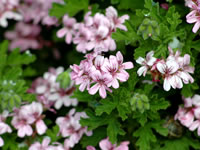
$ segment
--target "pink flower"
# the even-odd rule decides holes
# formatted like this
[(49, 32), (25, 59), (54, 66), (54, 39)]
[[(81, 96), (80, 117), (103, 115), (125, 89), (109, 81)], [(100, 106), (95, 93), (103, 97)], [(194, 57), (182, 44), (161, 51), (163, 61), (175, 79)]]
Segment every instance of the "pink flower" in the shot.
[(71, 109), (68, 114), (64, 117), (58, 117), (56, 120), (56, 125), (57, 123), (60, 129), (59, 133), (60, 132), (62, 136), (63, 137), (68, 137), (66, 140), (65, 138), (64, 147), (67, 149), (74, 147), (74, 145), (78, 143), (84, 134), (88, 135), (86, 136), (91, 136), (92, 132), (91, 131), (87, 131), (87, 127), (81, 127), (79, 121), (81, 117), (83, 118), (87, 118), (87, 115), (83, 112), (76, 112), (75, 114), (75, 109)]
[(190, 1), (186, 4), (189, 5), (187, 6), (191, 8), (191, 12), (186, 16), (186, 19), (188, 23), (195, 23), (195, 24), (192, 30), (195, 34), (196, 33), (200, 27), (200, 12), (199, 14), (200, 7), (200, 3), (198, 1), (194, 2), (195, 1)]
[(75, 33), (74, 28), (75, 23), (76, 25), (76, 20), (73, 18), (69, 18), (68, 15), (65, 15), (63, 18), (63, 20), (64, 28), (60, 29), (57, 33), (57, 36), (60, 38), (66, 36), (65, 40), (67, 44), (70, 44), (72, 41), (73, 37)]
[(11, 1), (13, 0), (1, 0), (0, 3), (0, 26), (5, 27), (9, 26), (8, 25), (8, 23), (7, 19), (13, 19), (17, 21), (19, 21), (23, 19), (22, 15), (20, 14), (16, 11), (15, 12), (15, 8), (19, 6), (19, 0)]
[[(100, 95), (104, 99), (107, 95), (106, 91), (107, 89), (110, 93), (111, 92), (113, 91), (108, 87), (119, 88), (119, 84), (118, 79), (120, 82), (124, 82), (128, 80), (129, 76), (128, 72), (124, 71), (127, 69), (132, 69), (133, 67), (133, 63), (131, 62), (123, 62), (123, 57), (121, 53), (117, 52), (116, 56), (110, 55), (109, 59), (95, 53), (89, 54), (85, 56), (87, 58), (84, 60), (82, 60), (79, 66), (77, 65), (69, 66), (72, 70), (71, 75), (71, 79), (74, 80), (76, 85), (80, 85), (79, 88), (80, 91), (84, 91), (86, 88), (89, 92), (89, 94), (93, 95), (97, 93), (98, 90)], [(92, 87), (90, 87), (91, 85), (92, 83)]]
[[(127, 141), (125, 141), (119, 144), (121, 145), (117, 146), (116, 144), (113, 145), (108, 139), (108, 138), (105, 139), (101, 140), (99, 144), (99, 146), (101, 149), (102, 150), (129, 150), (128, 146), (129, 142)], [(91, 146), (87, 146), (87, 150), (97, 150), (95, 148)]]
[(56, 68), (58, 69), (51, 68), (48, 72), (45, 73), (43, 78), (39, 78), (35, 80), (32, 84), (32, 86), (29, 90), (30, 93), (36, 93), (38, 101), (42, 103), (45, 107), (51, 110), (50, 106), (51, 108), (53, 105), (56, 109), (60, 109), (63, 105), (67, 107), (72, 106), (76, 106), (78, 103), (77, 99), (71, 98), (70, 97), (75, 89), (74, 87), (74, 83), (72, 81), (71, 84), (65, 89), (63, 89), (61, 88), (59, 83), (57, 82), (56, 81), (58, 75), (64, 71), (64, 68), (60, 67)]
[(24, 137), (25, 135), (30, 136), (32, 135), (33, 131), (31, 125), (35, 124), (37, 133), (40, 135), (45, 133), (47, 128), (45, 124), (42, 119), (43, 119), (42, 113), (43, 109), (41, 104), (37, 102), (32, 102), (31, 104), (25, 105), (20, 108), (15, 110), (15, 113), (13, 118), (11, 122), (11, 123), (18, 131), (18, 136), (20, 137)]
[(99, 93), (102, 98), (105, 98), (107, 96), (106, 91), (107, 90), (111, 92), (112, 92), (111, 88), (110, 90), (108, 86), (112, 81), (112, 77), (111, 75), (107, 73), (103, 74), (99, 73), (101, 72), (97, 70), (97, 71), (94, 72), (92, 76), (93, 80), (97, 83), (96, 84), (92, 86), (89, 90), (89, 94), (93, 95), (96, 94), (96, 93), (99, 89)]
[(35, 120), (36, 130), (39, 135), (41, 135), (45, 133), (47, 129), (47, 127), (42, 119), (42, 115), (43, 109), (42, 104), (37, 102), (32, 102), (32, 104), (28, 105), (27, 106), (27, 112), (29, 116), (29, 117), (33, 117)]
[(86, 53), (88, 44), (88, 42), (91, 38), (92, 34), (91, 30), (84, 26), (84, 24), (80, 23), (82, 24), (79, 24), (78, 32), (76, 33), (74, 38), (73, 41), (74, 44), (77, 44), (77, 48), (76, 46), (77, 51), (84, 53)]
[(36, 142), (29, 147), (29, 150), (49, 150), (50, 139), (48, 138), (44, 138), (42, 142), (42, 144), (41, 144), (38, 142)]
[(109, 50), (113, 51), (114, 50), (116, 49), (116, 45), (115, 41), (111, 38), (110, 34), (110, 30), (109, 26), (104, 25), (100, 25), (96, 30), (97, 31), (93, 33), (95, 33), (92, 40), (89, 43), (88, 41), (87, 49), (89, 50), (94, 49), (96, 51), (100, 49), (102, 49), (102, 51), (107, 52)]
[(193, 105), (197, 107), (200, 107), (200, 95), (196, 94), (191, 98), (191, 100)]
[(193, 131), (197, 129), (199, 129), (197, 131), (199, 137), (200, 135), (200, 120), (197, 120), (195, 121), (190, 125), (189, 130)]
[(125, 25), (123, 25), (124, 21), (129, 19), (129, 16), (128, 15), (124, 15), (118, 18), (118, 14), (116, 9), (113, 7), (111, 6), (107, 8), (106, 11), (106, 16), (112, 23), (112, 27), (114, 30), (115, 32), (116, 28), (118, 28), (122, 30), (127, 31), (127, 29)]
[(146, 61), (144, 58), (140, 57), (136, 60), (137, 63), (143, 66), (139, 68), (137, 72), (137, 73), (140, 77), (141, 75), (145, 76), (148, 70), (151, 66), (154, 66), (152, 65), (156, 62), (156, 58), (154, 56), (153, 58), (154, 52), (155, 51), (152, 51), (148, 52), (146, 56)]
[(92, 146), (87, 146), (87, 148), (85, 149), (90, 150), (96, 150), (96, 148)]
[(163, 3), (159, 5), (164, 9), (167, 10), (169, 9), (169, 5), (167, 3)]
[(5, 37), (9, 40), (11, 40), (11, 43), (9, 49), (11, 50), (15, 48), (20, 48), (22, 52), (23, 51), (30, 49), (28, 48), (34, 49), (38, 49), (42, 47), (42, 45), (38, 39), (40, 34), (41, 30), (40, 26), (36, 25), (27, 24), (22, 22), (20, 22), (16, 24), (15, 29), (14, 31), (8, 31), (5, 33)]
[(33, 22), (35, 24), (39, 24), (40, 22), (44, 25), (52, 26), (53, 25), (57, 25), (58, 20), (54, 17), (49, 16), (48, 12), (54, 2), (59, 3), (63, 3), (63, 0), (47, 0), (43, 1), (39, 0), (25, 0), (23, 4), (21, 4), (19, 10), (23, 16), (25, 22)]
[(106, 52), (110, 50), (113, 51), (116, 49), (116, 44), (114, 40), (112, 39), (111, 34), (116, 31), (116, 27), (126, 31), (127, 29), (125, 25), (122, 24), (129, 18), (128, 14), (121, 17), (118, 17), (117, 11), (112, 6), (108, 8), (106, 10), (106, 15), (99, 13), (97, 13), (93, 16), (91, 16), (91, 12), (88, 12), (84, 17), (84, 22), (78, 23), (72, 18), (67, 17), (63, 18), (67, 21), (64, 21), (65, 27), (61, 29), (57, 32), (57, 36), (60, 37), (64, 37), (62, 36), (67, 35), (66, 38), (66, 43), (70, 44), (72, 40), (74, 44), (77, 44), (76, 48), (78, 52), (87, 53), (85, 52), (90, 51), (93, 49), (95, 53), (97, 53)]
[(182, 78), (183, 82), (186, 84), (190, 83), (188, 82), (193, 83), (194, 81), (194, 80), (190, 74), (188, 73), (194, 73), (194, 68), (190, 66), (189, 67), (190, 61), (190, 55), (186, 54), (185, 53), (184, 58), (183, 56), (180, 62), (179, 61), (180, 67), (180, 68), (178, 72), (179, 77)]
[(27, 135), (27, 136), (31, 136), (33, 132), (33, 130), (31, 126), (31, 124), (35, 121), (34, 118), (28, 116), (26, 111), (22, 111), (23, 108), (22, 106), (22, 109), (18, 110), (17, 111), (11, 122), (12, 125), (18, 130), (17, 134), (19, 137), (23, 137)]
[(187, 127), (190, 127), (191, 125), (194, 121), (194, 115), (192, 111), (188, 111), (185, 109), (181, 107), (179, 107), (178, 111), (175, 116), (175, 120), (179, 119), (178, 120), (182, 123), (181, 124)]
[(184, 106), (185, 107), (179, 107), (179, 108), (174, 118), (179, 120), (181, 124), (189, 128), (190, 131), (193, 131), (197, 129), (197, 132), (200, 137), (200, 95), (195, 94), (191, 99), (191, 97), (185, 98), (183, 96)]
[(179, 67), (179, 66), (177, 62), (172, 60), (170, 60), (165, 63), (158, 62), (156, 66), (159, 72), (163, 74), (164, 76), (164, 82), (163, 86), (164, 90), (169, 91), (171, 87), (171, 85), (174, 89), (177, 88), (182, 88), (183, 85), (181, 80), (179, 76), (176, 74), (174, 74), (178, 71)]
[(129, 76), (129, 74), (123, 69), (132, 69), (133, 67), (133, 66), (132, 62), (129, 62), (123, 63), (123, 57), (121, 53), (119, 52), (117, 52), (116, 57), (111, 55), (108, 60), (107, 58), (106, 58), (101, 68), (104, 72), (109, 73), (112, 75), (112, 81), (109, 85), (110, 87), (110, 85), (114, 88), (119, 88), (119, 84), (117, 80), (117, 79), (121, 81), (122, 82), (124, 82), (128, 80)]

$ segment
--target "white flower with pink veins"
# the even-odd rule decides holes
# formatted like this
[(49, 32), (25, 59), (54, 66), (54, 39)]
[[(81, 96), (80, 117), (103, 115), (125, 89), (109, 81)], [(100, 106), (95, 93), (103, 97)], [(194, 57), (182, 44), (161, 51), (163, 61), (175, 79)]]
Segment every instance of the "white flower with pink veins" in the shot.
[(164, 81), (163, 88), (167, 91), (169, 91), (171, 87), (175, 89), (176, 88), (182, 88), (183, 86), (183, 84), (181, 78), (175, 73), (178, 71), (179, 67), (178, 63), (176, 61), (170, 60), (166, 62), (158, 62), (156, 66), (158, 70), (164, 77)]
[(153, 67), (153, 65), (156, 61), (157, 60), (154, 56), (153, 58), (154, 52), (155, 51), (151, 51), (147, 53), (146, 58), (147, 59), (145, 59), (141, 57), (140, 57), (135, 61), (139, 64), (143, 66), (139, 68), (137, 72), (137, 73), (140, 77), (141, 75), (145, 76), (148, 70), (152, 65)]
[(19, 137), (23, 137), (27, 135), (27, 136), (31, 136), (33, 133), (32, 125), (34, 125), (36, 126), (36, 130), (39, 135), (41, 135), (45, 133), (47, 129), (47, 127), (42, 119), (43, 119), (44, 116), (42, 115), (43, 109), (42, 104), (37, 102), (33, 102), (30, 104), (24, 105), (20, 108), (15, 110), (15, 112), (12, 120), (11, 123), (18, 131), (18, 133), (17, 133)]
[(68, 114), (64, 117), (59, 117), (56, 119), (56, 123), (59, 127), (60, 131), (59, 132), (62, 136), (63, 137), (67, 137), (69, 138), (65, 139), (64, 145), (65, 149), (69, 150), (70, 148), (74, 147), (74, 145), (78, 143), (84, 134), (88, 135), (86, 136), (91, 136), (92, 134), (92, 132), (91, 131), (87, 131), (87, 127), (82, 127), (79, 122), (80, 120), (80, 118), (85, 118), (89, 117), (84, 113), (86, 112), (75, 112), (75, 109), (71, 109)]

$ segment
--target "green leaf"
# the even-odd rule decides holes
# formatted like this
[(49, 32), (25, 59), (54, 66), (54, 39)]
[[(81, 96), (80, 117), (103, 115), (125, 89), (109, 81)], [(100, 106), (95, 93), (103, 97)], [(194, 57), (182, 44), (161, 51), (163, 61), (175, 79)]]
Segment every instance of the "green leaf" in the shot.
[(170, 29), (171, 31), (175, 31), (177, 27), (182, 21), (180, 18), (180, 16), (178, 12), (176, 12), (175, 7), (176, 6), (172, 6), (171, 8), (170, 6), (167, 12), (166, 17), (167, 22), (171, 25)]
[(74, 98), (77, 98), (79, 100), (77, 101), (84, 102), (89, 102), (94, 100), (95, 98), (96, 100), (96, 97), (92, 95), (90, 95), (89, 96), (88, 91), (81, 92), (78, 88), (78, 86), (74, 92), (73, 91), (73, 96), (70, 97)]
[(184, 137), (177, 139), (166, 140), (164, 143), (164, 146), (159, 148), (159, 150), (189, 150), (190, 148), (191, 147), (195, 149), (200, 149), (200, 145), (199, 141), (195, 140), (194, 140), (190, 137), (188, 137), (184, 136)]
[(0, 76), (1, 76), (3, 68), (5, 67), (7, 59), (7, 54), (6, 54), (8, 47), (8, 41), (5, 41), (1, 43), (0, 46)]
[(106, 133), (106, 128), (102, 127), (101, 127), (99, 128), (98, 128), (94, 130), (93, 129), (93, 133), (92, 136), (85, 136), (87, 135), (83, 136), (83, 138), (81, 140), (82, 147), (84, 148), (88, 146), (89, 145), (93, 146), (97, 146), (101, 140), (105, 138), (107, 136)]
[(192, 83), (194, 84), (188, 84), (184, 85), (181, 91), (181, 94), (185, 97), (191, 97), (196, 93), (195, 90), (199, 89), (199, 87), (197, 83)]
[(144, 57), (146, 57), (146, 53), (152, 50), (151, 48), (151, 44), (148, 44), (146, 41), (143, 45), (139, 45), (141, 46), (137, 48), (134, 50), (134, 59), (136, 60), (140, 57), (146, 58)]
[(134, 29), (132, 25), (129, 21), (126, 21), (125, 24), (128, 30), (129, 31), (124, 31), (119, 29), (118, 28), (116, 32), (112, 33), (112, 38), (116, 40), (117, 41), (124, 41), (126, 46), (127, 44), (128, 46), (128, 44), (136, 42), (138, 39), (138, 35), (137, 35), (135, 30)]
[(34, 98), (35, 101), (35, 96), (32, 94), (27, 93), (28, 87), (24, 78), (23, 73), (23, 69), (26, 69), (25, 65), (30, 64), (37, 58), (28, 51), (24, 53), (20, 53), (19, 49), (14, 50), (8, 54), (7, 53), (8, 43), (9, 42), (5, 41), (0, 45), (0, 111), (7, 110), (11, 111), (14, 107), (19, 107), (22, 102), (23, 101), (27, 101), (31, 102)]
[(65, 3), (66, 4), (53, 3), (52, 7), (49, 12), (50, 17), (51, 16), (54, 16), (58, 18), (58, 19), (62, 17), (66, 14), (67, 14), (67, 4)]
[(17, 140), (17, 135), (15, 134), (10, 135), (10, 132), (8, 136), (8, 132), (7, 134), (3, 135), (4, 144), (2, 148), (2, 150), (18, 150), (19, 149), (18, 145), (19, 146), (17, 141), (16, 138)]
[(20, 53), (19, 49), (15, 49), (15, 51), (14, 49), (8, 57), (8, 60), (7, 60), (12, 67), (19, 65), (26, 65), (31, 63), (35, 61), (36, 59), (35, 55), (31, 54), (31, 53), (30, 51), (26, 51), (26, 52), (20, 54)]
[(107, 112), (105, 113), (110, 114), (113, 110), (114, 109), (116, 108), (117, 104), (118, 103), (111, 101), (113, 100), (106, 98), (108, 99), (104, 99), (100, 101), (101, 105), (97, 107), (95, 111), (97, 116), (103, 115), (101, 114), (105, 112)]
[(56, 142), (63, 137), (59, 136), (58, 135), (59, 131), (59, 127), (56, 125), (54, 126), (51, 128), (50, 128), (46, 131), (46, 135), (51, 138), (51, 142)]
[(87, 114), (89, 118), (81, 118), (80, 123), (82, 126), (88, 126), (89, 131), (90, 130), (93, 130), (101, 126), (108, 124), (109, 120), (111, 117), (112, 116), (103, 115), (99, 117), (100, 116), (95, 116), (95, 113), (93, 112), (89, 109), (87, 109), (86, 111), (86, 115)]
[(161, 121), (163, 120), (159, 121), (156, 121), (151, 123), (151, 127), (155, 129), (154, 130), (158, 133), (163, 136), (167, 136), (168, 134), (168, 129), (163, 127), (163, 125), (165, 121)]
[(88, 11), (88, 8), (89, 0), (65, 0), (65, 4), (60, 4), (54, 3), (51, 9), (50, 10), (50, 15), (52, 16), (56, 16), (54, 17), (60, 18), (66, 14), (70, 15), (68, 16), (73, 16), (77, 14), (79, 12), (83, 10), (84, 12)]
[(152, 99), (155, 99), (151, 101), (150, 106), (152, 111), (157, 111), (163, 109), (165, 110), (166, 109), (170, 106), (170, 103), (163, 98), (158, 99), (160, 98), (156, 98), (155, 94), (153, 97), (152, 95)]
[(151, 143), (155, 143), (157, 140), (156, 136), (154, 134), (152, 129), (155, 129), (156, 132), (164, 136), (167, 136), (168, 134), (168, 130), (162, 126), (163, 123), (164, 122), (159, 120), (159, 121), (150, 122), (146, 124), (145, 125), (145, 126), (139, 128), (139, 129), (134, 132), (133, 136), (138, 137), (138, 139), (136, 143), (136, 144), (140, 149), (141, 150), (151, 150)]
[(136, 143), (137, 146), (139, 146), (140, 150), (149, 150), (151, 149), (150, 144), (151, 146), (151, 142), (156, 142), (156, 137), (153, 133), (150, 125), (148, 124), (143, 127), (140, 127), (139, 129), (134, 132), (133, 136), (137, 137), (139, 138)]
[(69, 71), (65, 71), (60, 74), (58, 76), (56, 80), (56, 82), (59, 82), (61, 88), (65, 89), (69, 86), (71, 81)]
[(116, 118), (114, 118), (110, 120), (108, 126), (107, 130), (107, 134), (109, 138), (109, 140), (113, 143), (111, 144), (115, 144), (117, 141), (117, 135), (125, 135), (125, 131), (120, 127), (121, 125)]
[(133, 10), (141, 8), (143, 8), (144, 4), (144, 0), (120, 0), (120, 3), (118, 7), (120, 9), (129, 9)]

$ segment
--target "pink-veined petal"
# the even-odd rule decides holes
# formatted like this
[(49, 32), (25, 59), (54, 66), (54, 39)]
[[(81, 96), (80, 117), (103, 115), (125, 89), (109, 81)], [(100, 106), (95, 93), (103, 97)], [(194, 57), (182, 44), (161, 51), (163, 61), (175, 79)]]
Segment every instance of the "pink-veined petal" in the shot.
[(99, 90), (100, 86), (97, 82), (96, 84), (92, 86), (89, 90), (89, 94), (93, 95), (96, 94), (97, 91)]
[(64, 37), (67, 32), (68, 31), (64, 28), (60, 29), (57, 33), (57, 37), (61, 38)]
[(194, 131), (196, 129), (200, 126), (200, 121), (198, 120), (194, 121), (190, 126), (189, 129), (190, 131)]
[(41, 135), (45, 133), (47, 129), (47, 127), (44, 122), (43, 120), (38, 120), (36, 123), (36, 129), (38, 134)]
[(106, 90), (104, 86), (101, 86), (99, 90), (99, 93), (102, 98), (106, 98), (107, 95)]
[(165, 78), (164, 81), (163, 87), (165, 91), (169, 91), (171, 87), (170, 83), (168, 78)]

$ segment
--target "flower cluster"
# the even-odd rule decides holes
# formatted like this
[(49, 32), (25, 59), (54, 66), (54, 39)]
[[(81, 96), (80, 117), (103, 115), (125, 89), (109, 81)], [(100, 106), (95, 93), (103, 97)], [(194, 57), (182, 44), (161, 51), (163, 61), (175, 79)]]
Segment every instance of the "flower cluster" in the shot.
[[(60, 132), (61, 136), (65, 138), (64, 145), (64, 146), (67, 150), (73, 147), (74, 147), (74, 145), (78, 143), (84, 134), (88, 135), (86, 136), (90, 136), (92, 135), (92, 131), (88, 131), (87, 128), (88, 127), (82, 127), (79, 122), (80, 118), (86, 118), (88, 117), (85, 112), (75, 112), (75, 109), (71, 109), (68, 114), (64, 117), (59, 117), (56, 119), (56, 123), (59, 127), (60, 129), (59, 134)], [(68, 137), (67, 139), (66, 137)]]
[(42, 47), (41, 43), (38, 39), (40, 38), (41, 27), (38, 25), (29, 24), (22, 22), (18, 22), (15, 27), (14, 31), (8, 31), (5, 33), (5, 37), (12, 42), (11, 43), (9, 47), (10, 51), (11, 50), (15, 48), (20, 48), (21, 51), (24, 51), (30, 48), (33, 49), (40, 49)]
[(56, 69), (52, 68), (49, 69), (49, 72), (46, 72), (42, 79), (41, 77), (37, 79), (32, 83), (32, 87), (29, 90), (30, 93), (35, 93), (37, 96), (37, 100), (44, 105), (44, 107), (51, 110), (52, 105), (53, 106), (57, 109), (60, 109), (62, 106), (63, 105), (67, 107), (72, 106), (76, 106), (78, 102), (76, 99), (70, 98), (74, 90), (73, 82), (71, 82), (71, 85), (65, 89), (61, 88), (59, 83), (57, 82), (56, 81), (58, 75), (64, 71), (64, 68), (60, 67)]
[(56, 25), (58, 21), (58, 20), (54, 17), (49, 16), (48, 12), (54, 2), (59, 3), (63, 3), (63, 0), (30, 0), (23, 0), (23, 4), (20, 5), (19, 10), (23, 17), (25, 22), (33, 22), (33, 24), (37, 24), (42, 23), (44, 25), (49, 25), (47, 26)]
[[(101, 149), (102, 150), (129, 150), (128, 146), (129, 142), (127, 141), (121, 142), (120, 145), (117, 146), (116, 144), (112, 144), (108, 139), (107, 137), (106, 139), (104, 139), (99, 142), (99, 146)], [(87, 146), (87, 150), (97, 150), (92, 146)]]
[(174, 118), (175, 120), (179, 120), (182, 125), (188, 128), (189, 128), (190, 131), (193, 131), (197, 129), (198, 136), (200, 136), (200, 95), (197, 94), (192, 97), (186, 98), (183, 97), (184, 104), (183, 108), (181, 105), (179, 108)]
[(111, 36), (112, 32), (115, 32), (117, 28), (121, 29), (122, 30), (127, 31), (127, 29), (125, 25), (122, 24), (130, 17), (126, 15), (119, 17), (118, 16), (117, 10), (111, 6), (106, 9), (106, 15), (101, 14), (97, 13), (93, 16), (91, 16), (91, 12), (87, 13), (84, 18), (84, 22), (80, 23), (77, 23), (75, 19), (71, 18), (67, 15), (66, 14), (63, 18), (63, 23), (64, 27), (57, 32), (57, 36), (61, 38), (65, 36), (66, 41), (69, 45), (73, 40), (73, 44), (77, 44), (76, 50), (80, 52), (85, 53), (94, 49), (95, 52), (103, 51), (106, 52), (110, 50), (115, 50), (116, 48), (116, 44), (114, 40), (113, 40)]
[(0, 3), (0, 26), (5, 27), (9, 26), (8, 25), (8, 23), (7, 19), (13, 19), (18, 21), (23, 19), (22, 15), (21, 15), (17, 12), (15, 10), (19, 5), (19, 0), (1, 0)]
[(192, 31), (195, 33), (199, 30), (200, 26), (200, 1), (198, 0), (185, 0), (186, 2), (186, 6), (190, 8), (191, 8), (191, 12), (186, 16), (186, 19), (188, 23), (195, 23), (194, 27), (193, 27)]
[[(82, 60), (79, 66), (77, 65), (70, 66), (72, 70), (71, 75), (71, 79), (74, 80), (76, 85), (80, 85), (79, 88), (80, 91), (84, 91), (86, 88), (89, 92), (89, 94), (94, 95), (98, 90), (101, 97), (104, 98), (107, 96), (106, 91), (107, 89), (110, 93), (111, 92), (113, 91), (109, 88), (112, 87), (116, 89), (119, 88), (119, 84), (118, 80), (121, 82), (125, 82), (129, 79), (129, 74), (124, 70), (133, 68), (133, 64), (134, 63), (130, 62), (123, 63), (123, 58), (122, 54), (118, 51), (116, 55), (117, 56), (110, 55), (109, 59), (105, 57), (100, 55), (95, 54), (87, 54), (85, 57), (87, 58), (84, 60)], [(92, 83), (93, 87), (90, 87)]]
[(144, 77), (148, 71), (150, 72), (153, 77), (153, 81), (158, 81), (159, 77), (161, 77), (165, 80), (164, 81), (163, 87), (165, 91), (169, 91), (171, 88), (171, 87), (175, 89), (178, 88), (180, 88), (179, 89), (183, 87), (183, 83), (188, 84), (189, 82), (192, 83), (195, 81), (189, 73), (194, 73), (194, 68), (190, 66), (190, 55), (186, 54), (182, 57), (181, 55), (180, 57), (180, 51), (176, 51), (175, 55), (173, 51), (169, 46), (169, 50), (170, 54), (167, 58), (166, 60), (162, 59), (158, 59), (154, 57), (153, 58), (154, 53), (153, 51), (149, 52), (146, 57), (146, 59), (140, 57), (135, 61), (139, 64), (143, 66), (139, 68), (137, 72), (139, 76), (143, 75)]
[(47, 128), (43, 120), (44, 116), (42, 115), (43, 109), (42, 104), (37, 102), (33, 102), (30, 104), (24, 105), (19, 108), (14, 110), (14, 115), (12, 119), (11, 123), (18, 131), (17, 135), (20, 137), (31, 136), (33, 133), (32, 125), (36, 127), (36, 132), (40, 135), (44, 134), (46, 132)]

